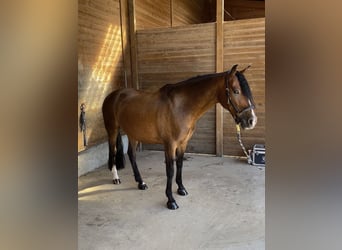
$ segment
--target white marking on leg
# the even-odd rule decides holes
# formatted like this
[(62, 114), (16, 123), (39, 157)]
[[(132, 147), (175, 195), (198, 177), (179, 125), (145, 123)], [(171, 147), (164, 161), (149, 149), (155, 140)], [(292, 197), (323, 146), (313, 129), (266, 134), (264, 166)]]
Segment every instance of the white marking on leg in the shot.
[(119, 179), (119, 178), (115, 164), (112, 169), (113, 176), (113, 180), (118, 179)]

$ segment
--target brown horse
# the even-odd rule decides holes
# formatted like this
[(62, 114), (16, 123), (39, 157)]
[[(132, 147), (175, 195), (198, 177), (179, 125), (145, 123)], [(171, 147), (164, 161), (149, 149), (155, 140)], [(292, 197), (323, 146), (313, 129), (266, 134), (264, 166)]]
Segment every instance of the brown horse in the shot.
[(142, 190), (147, 189), (147, 185), (143, 182), (136, 163), (136, 148), (138, 142), (164, 145), (167, 180), (166, 193), (168, 200), (167, 205), (168, 209), (177, 209), (178, 206), (172, 194), (172, 181), (174, 174), (174, 160), (177, 166), (176, 181), (178, 188), (177, 193), (183, 196), (188, 194), (182, 182), (182, 172), (183, 158), (188, 142), (194, 131), (196, 122), (206, 111), (217, 103), (221, 104), (225, 109), (229, 110), (235, 121), (244, 129), (251, 129), (255, 126), (257, 118), (254, 112), (254, 105), (252, 95), (248, 83), (243, 74), (248, 67), (241, 71), (237, 71), (237, 65), (233, 65), (230, 71), (202, 76), (198, 76), (176, 84), (168, 84), (153, 92), (145, 92), (132, 89), (119, 89), (108, 95), (104, 101), (102, 109), (105, 126), (108, 134), (109, 150), (108, 168), (113, 172), (113, 181), (115, 185), (121, 183), (116, 170), (123, 167), (124, 159), (122, 147), (118, 148), (121, 144), (120, 128), (127, 134), (129, 141), (128, 154), (133, 170), (136, 182), (138, 182), (138, 188)]

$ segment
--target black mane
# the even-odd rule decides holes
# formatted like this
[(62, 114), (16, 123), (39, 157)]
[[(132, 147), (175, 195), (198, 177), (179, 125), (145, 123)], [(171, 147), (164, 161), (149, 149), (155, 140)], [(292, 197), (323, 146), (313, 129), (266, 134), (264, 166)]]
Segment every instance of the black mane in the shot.
[[(213, 78), (211, 77), (221, 76), (229, 73), (229, 71), (225, 71), (225, 72), (218, 73), (214, 73), (202, 75), (195, 76), (177, 83), (169, 84), (167, 84), (160, 88), (160, 90), (166, 91), (170, 91), (175, 88), (182, 86), (186, 84), (196, 83), (203, 80)], [(236, 73), (236, 77), (237, 77), (240, 84), (241, 90), (244, 95), (253, 102), (253, 97), (248, 83), (246, 79), (243, 74), (238, 71)]]
[(168, 84), (165, 85), (160, 88), (160, 90), (167, 90), (169, 91), (177, 87), (179, 87), (188, 84), (195, 83), (199, 81), (200, 81), (221, 75), (227, 74), (225, 73), (227, 72), (223, 72), (221, 73), (214, 73), (210, 74), (200, 75), (193, 77), (190, 78), (176, 83)]

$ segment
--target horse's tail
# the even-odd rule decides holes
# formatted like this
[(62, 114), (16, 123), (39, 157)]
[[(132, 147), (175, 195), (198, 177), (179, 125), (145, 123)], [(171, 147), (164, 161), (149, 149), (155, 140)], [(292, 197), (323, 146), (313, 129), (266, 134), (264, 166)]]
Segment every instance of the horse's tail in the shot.
[[(102, 108), (104, 123), (108, 136), (109, 155), (108, 162), (108, 167), (111, 172), (115, 163), (116, 169), (120, 169), (124, 168), (125, 164), (125, 160), (123, 146), (121, 135), (119, 131), (119, 127), (116, 125), (115, 120), (114, 113), (112, 109), (114, 105), (112, 105), (115, 100), (117, 93), (113, 92), (106, 97), (103, 103)], [(114, 152), (116, 147), (116, 152)]]
[(116, 145), (116, 150), (115, 161), (117, 170), (122, 169), (125, 167), (125, 161), (124, 150), (122, 138), (120, 132), (119, 132), (117, 136)]

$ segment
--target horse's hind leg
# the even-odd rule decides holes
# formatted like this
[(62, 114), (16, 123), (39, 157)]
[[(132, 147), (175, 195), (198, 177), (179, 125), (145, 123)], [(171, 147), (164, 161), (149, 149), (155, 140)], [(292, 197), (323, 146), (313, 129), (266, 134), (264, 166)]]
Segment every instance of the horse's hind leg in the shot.
[(137, 141), (129, 139), (128, 153), (129, 159), (131, 163), (132, 168), (134, 173), (135, 181), (138, 182), (138, 188), (142, 190), (144, 190), (148, 188), (148, 186), (143, 181), (137, 166), (136, 161), (136, 153)]
[(121, 182), (121, 181), (118, 175), (116, 164), (115, 165), (116, 161), (115, 157), (116, 155), (116, 142), (118, 134), (118, 130), (116, 130), (113, 132), (108, 134), (109, 153), (108, 163), (108, 167), (109, 169), (113, 174), (113, 184), (120, 184)]
[(184, 196), (188, 194), (188, 193), (183, 185), (182, 180), (182, 169), (183, 165), (184, 151), (186, 151), (182, 148), (177, 148), (176, 153), (177, 158), (176, 162), (177, 168), (176, 178), (176, 182), (178, 186), (177, 194)]

